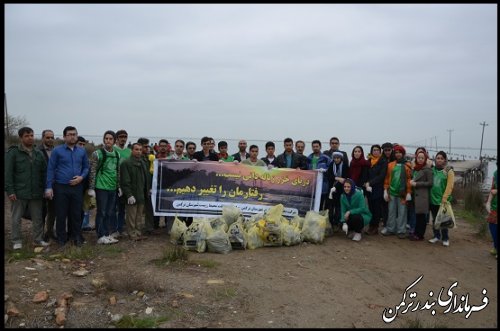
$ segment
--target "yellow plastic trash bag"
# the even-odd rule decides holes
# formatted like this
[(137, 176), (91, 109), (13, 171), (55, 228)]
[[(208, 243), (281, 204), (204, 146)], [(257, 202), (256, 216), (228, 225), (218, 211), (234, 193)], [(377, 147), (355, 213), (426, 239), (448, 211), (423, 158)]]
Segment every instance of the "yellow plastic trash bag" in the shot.
[(446, 229), (451, 229), (456, 228), (456, 223), (453, 211), (450, 202), (446, 202), (441, 204), (437, 214), (436, 219), (434, 223), (434, 228), (435, 230)]
[(247, 234), (244, 230), (241, 220), (235, 222), (229, 226), (228, 232), (229, 239), (233, 250), (234, 249), (245, 249), (247, 244)]
[(308, 211), (306, 214), (303, 226), (301, 233), (303, 240), (314, 243), (322, 243), (324, 239), (327, 219), (327, 216), (320, 215), (319, 213), (312, 211)]
[(208, 220), (209, 219), (198, 219), (193, 220), (192, 224), (188, 227), (184, 234), (184, 243), (183, 247), (187, 250), (196, 251), (200, 253), (205, 252), (206, 248), (206, 239), (213, 231)]
[(255, 249), (264, 246), (264, 243), (261, 238), (259, 234), (259, 230), (256, 225), (254, 225), (248, 229), (247, 234), (247, 248), (251, 249)]
[(284, 246), (290, 246), (300, 244), (302, 240), (301, 236), (301, 232), (297, 227), (293, 225), (288, 222), (282, 222), (281, 225), (282, 241)]
[(245, 231), (247, 231), (259, 220), (264, 218), (264, 214), (262, 213), (258, 213), (260, 214), (255, 214), (248, 218), (244, 218), (242, 221), (243, 226)]
[(224, 206), (222, 209), (222, 217), (226, 223), (228, 227), (235, 222), (241, 217), (242, 217), (241, 210), (238, 208), (234, 206)]
[(214, 231), (207, 236), (206, 241), (207, 248), (208, 252), (218, 253), (225, 254), (229, 253), (232, 249), (228, 234), (221, 229), (217, 229), (219, 230)]
[(223, 217), (219, 217), (215, 218), (211, 218), (210, 220), (210, 224), (213, 230), (215, 231), (220, 229), (224, 231), (225, 232), (227, 232), (228, 228), (228, 224), (226, 222)]
[(170, 231), (170, 240), (172, 244), (179, 244), (179, 245), (183, 243), (183, 236), (187, 228), (186, 224), (183, 221), (179, 220), (177, 216), (176, 216), (173, 223), (172, 227)]
[(303, 218), (305, 217), (301, 217), (297, 215), (290, 220), (290, 224), (296, 227), (300, 230), (302, 230), (303, 224), (305, 219)]

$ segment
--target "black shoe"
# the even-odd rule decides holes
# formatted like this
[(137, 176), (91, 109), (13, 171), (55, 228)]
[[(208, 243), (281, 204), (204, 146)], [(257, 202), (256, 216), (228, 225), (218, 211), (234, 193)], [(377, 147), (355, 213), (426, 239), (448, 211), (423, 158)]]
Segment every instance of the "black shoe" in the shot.
[(80, 240), (76, 240), (73, 242), (75, 246), (79, 247), (83, 246), (84, 242)]
[(88, 227), (84, 227), (83, 226), (82, 231), (86, 232), (90, 232), (94, 230), (94, 228), (89, 226)]

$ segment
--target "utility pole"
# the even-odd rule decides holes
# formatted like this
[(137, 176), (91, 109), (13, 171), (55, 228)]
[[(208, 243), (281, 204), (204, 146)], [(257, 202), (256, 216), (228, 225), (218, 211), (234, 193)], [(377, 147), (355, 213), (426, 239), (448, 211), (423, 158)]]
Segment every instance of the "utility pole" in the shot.
[(488, 126), (484, 120), (483, 123), (478, 123), (483, 126), (482, 133), (481, 143), (480, 150), (479, 159), (481, 163), (482, 161), (482, 150), (483, 142), (484, 132), (485, 126)]
[(450, 154), (449, 158), (450, 156), (451, 158), (451, 132), (455, 131), (452, 129), (450, 129), (446, 131), (450, 132), (449, 133), (449, 149), (448, 154)]

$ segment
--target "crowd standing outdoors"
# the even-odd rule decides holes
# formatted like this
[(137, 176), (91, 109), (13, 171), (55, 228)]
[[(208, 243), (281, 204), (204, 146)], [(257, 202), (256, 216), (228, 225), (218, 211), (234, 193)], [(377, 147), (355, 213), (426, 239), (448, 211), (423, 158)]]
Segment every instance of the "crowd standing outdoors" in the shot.
[[(247, 151), (247, 141), (239, 140), (237, 153), (229, 154), (227, 141), (220, 141), (217, 145), (212, 137), (203, 137), (200, 142), (202, 148), (196, 152), (196, 143), (179, 139), (175, 141), (173, 150), (167, 139), (162, 139), (153, 145), (147, 138), (141, 137), (135, 143), (129, 142), (127, 130), (107, 131), (103, 134), (102, 147), (94, 150), (89, 160), (85, 149), (87, 140), (79, 135), (75, 127), (69, 126), (63, 130), (63, 144), (54, 148), (54, 131), (43, 130), (41, 146), (34, 146), (34, 131), (28, 127), (21, 128), (18, 133), (20, 140), (19, 145), (8, 148), (5, 159), (5, 191), (12, 204), (12, 228), (11, 239), (14, 250), (22, 248), (21, 219), (27, 209), (32, 216), (34, 245), (47, 246), (51, 240), (62, 247), (69, 241), (78, 247), (86, 243), (81, 231), (96, 231), (98, 244), (112, 244), (118, 242), (118, 238), (127, 237), (132, 240), (144, 240), (149, 235), (160, 233), (160, 217), (154, 217), (151, 194), (154, 159), (163, 159), (199, 162), (211, 161), (240, 163), (253, 166), (316, 170), (323, 173), (320, 210), (329, 210), (329, 219), (334, 233), (342, 231), (355, 241), (360, 241), (363, 234), (378, 235), (381, 222), (383, 227), (380, 233), (385, 236), (396, 235), (401, 239), (423, 241), (429, 220), (435, 221), (440, 205), (451, 200), (455, 172), (447, 163), (447, 154), (440, 150), (432, 163), (425, 148), (419, 147), (415, 152), (415, 159), (410, 163), (403, 145), (388, 143), (372, 145), (366, 158), (362, 146), (353, 147), (350, 162), (347, 152), (340, 150), (340, 140), (336, 137), (330, 138), (330, 148), (322, 152), (320, 140), (312, 140), (310, 156), (304, 155), (305, 143), (301, 139), (295, 142), (290, 138), (284, 138), (284, 152), (276, 156), (274, 143), (270, 141), (265, 144), (265, 157), (259, 158), (259, 146), (251, 145)], [(488, 212), (487, 221), (495, 243), (491, 253), (497, 257), (497, 172), (495, 171), (491, 190), (486, 205)], [(450, 246), (448, 229), (433, 230), (433, 235), (429, 242), (433, 244), (441, 242), (443, 246)], [(89, 212), (96, 205), (95, 229), (89, 225)], [(171, 225), (172, 218), (165, 218), (167, 233)], [(188, 224), (191, 218), (183, 218)]]

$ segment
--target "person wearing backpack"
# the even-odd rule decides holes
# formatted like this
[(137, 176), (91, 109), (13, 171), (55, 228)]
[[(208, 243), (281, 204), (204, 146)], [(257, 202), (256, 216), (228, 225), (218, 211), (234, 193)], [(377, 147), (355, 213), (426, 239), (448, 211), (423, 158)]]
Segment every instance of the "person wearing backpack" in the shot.
[(110, 233), (112, 213), (115, 211), (116, 197), (118, 189), (118, 196), (121, 196), (120, 181), (119, 183), (120, 173), (119, 163), (120, 161), (120, 155), (113, 147), (116, 140), (116, 135), (113, 131), (109, 130), (103, 134), (103, 147), (93, 152), (90, 161), (89, 188), (88, 195), (96, 198), (96, 230), (98, 239), (96, 244), (112, 244), (117, 242), (118, 233)]

